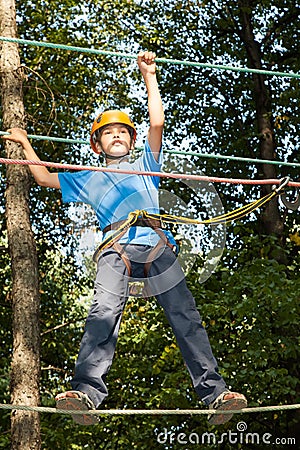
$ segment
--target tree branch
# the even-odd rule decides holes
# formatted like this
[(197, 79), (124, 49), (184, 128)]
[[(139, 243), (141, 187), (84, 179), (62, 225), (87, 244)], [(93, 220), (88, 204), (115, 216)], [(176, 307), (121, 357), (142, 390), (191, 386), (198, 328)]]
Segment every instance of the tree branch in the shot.
[(57, 330), (70, 325), (78, 322), (81, 322), (85, 319), (83, 318), (79, 319), (75, 319), (77, 320), (67, 322), (56, 326), (41, 333), (41, 336), (43, 336)]

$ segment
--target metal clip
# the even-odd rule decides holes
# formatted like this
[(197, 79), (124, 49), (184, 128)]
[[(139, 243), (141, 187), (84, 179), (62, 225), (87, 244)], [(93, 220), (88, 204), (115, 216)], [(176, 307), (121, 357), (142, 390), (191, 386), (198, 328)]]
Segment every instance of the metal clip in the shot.
[[(298, 188), (292, 187), (293, 191), (293, 196), (295, 199), (294, 201), (290, 201), (288, 198), (287, 192), (286, 194), (283, 189), (287, 187), (289, 182), (294, 180), (292, 180), (288, 176), (281, 179), (279, 184), (277, 188), (276, 185), (272, 185), (272, 190), (277, 193), (280, 197), (282, 202), (286, 208), (292, 210), (296, 211), (300, 206), (300, 196)], [(289, 196), (291, 195), (290, 193)]]
[(278, 187), (275, 185), (272, 186), (272, 190), (277, 193), (278, 193), (287, 186), (290, 181), (291, 181), (289, 176), (288, 176), (279, 180), (280, 183)]
[(297, 187), (292, 187), (293, 191), (292, 196), (294, 199), (294, 201), (290, 201), (288, 198), (288, 196), (290, 197), (291, 195), (284, 192), (280, 194), (280, 197), (282, 202), (286, 208), (291, 210), (296, 211), (300, 206), (300, 196), (299, 189), (295, 188)]

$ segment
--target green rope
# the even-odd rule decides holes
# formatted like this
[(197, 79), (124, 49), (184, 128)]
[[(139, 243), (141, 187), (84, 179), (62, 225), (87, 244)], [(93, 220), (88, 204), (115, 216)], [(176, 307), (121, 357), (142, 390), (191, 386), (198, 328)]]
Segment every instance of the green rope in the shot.
[[(156, 58), (156, 62), (161, 63), (165, 63), (175, 65), (181, 65), (185, 66), (206, 68), (239, 72), (254, 73), (264, 75), (292, 78), (300, 78), (300, 74), (296, 73), (288, 73), (249, 68), (244, 68), (240, 67), (206, 63), (194, 62), (183, 60), (160, 58)], [(28, 40), (9, 37), (0, 36), (0, 40), (8, 42), (13, 42), (21, 44), (37, 46), (63, 50), (107, 56), (118, 57), (129, 59), (136, 59), (136, 55), (126, 53), (101, 50), (90, 48), (88, 48), (43, 42), (32, 40)]]
[(220, 155), (221, 154), (212, 154), (197, 152), (186, 151), (164, 150), (164, 152), (168, 153), (193, 156), (201, 157), (206, 158), (221, 159), (225, 160), (240, 161), (254, 163), (259, 163), (277, 165), (287, 166), (294, 167), (300, 167), (300, 163), (295, 163), (285, 162), (270, 160), (251, 158), (240, 157)]
[[(80, 144), (84, 145), (89, 144), (90, 146), (90, 141), (88, 140), (73, 139), (56, 137), (47, 136), (39, 135), (32, 135), (28, 134), (27, 137), (31, 139), (40, 140), (50, 141), (57, 142), (73, 144)], [(11, 133), (0, 131), (0, 136), (3, 135), (8, 135)]]
[[(165, 153), (181, 155), (188, 156), (194, 156), (204, 158), (220, 159), (227, 160), (247, 162), (256, 164), (257, 163), (277, 165), (293, 167), (300, 167), (300, 163), (294, 163), (277, 161), (261, 159), (249, 158), (242, 157), (228, 156), (217, 154), (212, 154), (197, 152), (172, 150), (164, 149)], [(38, 140), (42, 140), (72, 144), (91, 145), (89, 140), (74, 139), (54, 137), (49, 136), (37, 135), (30, 135), (29, 133), (28, 138)], [(0, 131), (0, 135), (7, 135), (11, 133)], [(136, 148), (136, 150), (142, 150), (142, 148)]]
[(53, 413), (71, 415), (97, 415), (101, 416), (110, 415), (200, 415), (221, 414), (232, 414), (251, 413), (275, 411), (290, 410), (300, 409), (300, 404), (288, 405), (282, 405), (259, 407), (251, 407), (238, 410), (219, 410), (207, 409), (203, 410), (199, 409), (178, 409), (170, 410), (158, 409), (154, 410), (146, 409), (141, 410), (137, 409), (124, 409), (102, 410), (85, 410), (81, 411), (77, 410), (73, 411), (47, 407), (35, 406), (18, 405), (0, 404), (0, 409), (7, 410), (20, 410), (45, 413)]

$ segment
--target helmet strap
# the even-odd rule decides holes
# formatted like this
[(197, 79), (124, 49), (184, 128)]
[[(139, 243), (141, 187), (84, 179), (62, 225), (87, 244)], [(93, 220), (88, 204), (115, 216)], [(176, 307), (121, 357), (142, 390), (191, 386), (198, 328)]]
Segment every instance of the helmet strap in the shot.
[(129, 155), (129, 150), (126, 154), (117, 156), (111, 155), (110, 155), (106, 153), (102, 150), (102, 152), (105, 156), (107, 158), (111, 160), (118, 160), (125, 157)]

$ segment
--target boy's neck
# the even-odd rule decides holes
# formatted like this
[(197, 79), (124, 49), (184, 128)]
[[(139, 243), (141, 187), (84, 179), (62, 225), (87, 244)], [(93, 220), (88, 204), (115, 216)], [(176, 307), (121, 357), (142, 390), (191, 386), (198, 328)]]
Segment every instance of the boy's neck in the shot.
[(122, 162), (128, 161), (129, 159), (129, 155), (124, 155), (126, 156), (121, 156), (120, 158), (114, 159), (106, 158), (106, 166), (112, 165), (114, 164), (118, 164)]

